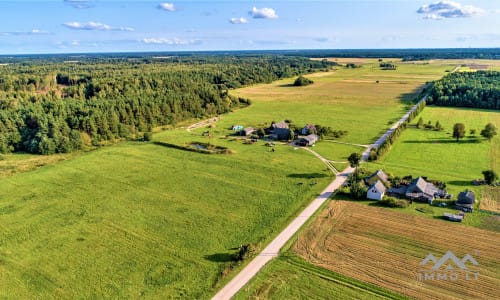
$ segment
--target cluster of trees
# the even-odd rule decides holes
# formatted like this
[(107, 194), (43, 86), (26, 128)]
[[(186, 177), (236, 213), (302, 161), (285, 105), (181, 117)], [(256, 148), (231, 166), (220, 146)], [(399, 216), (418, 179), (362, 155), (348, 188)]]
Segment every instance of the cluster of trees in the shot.
[(381, 62), (379, 65), (382, 70), (396, 70), (397, 68), (397, 66), (395, 64), (386, 62)]
[[(494, 124), (490, 123), (489, 122), (481, 132), (480, 131), (481, 136), (482, 136), (490, 141), (496, 134), (497, 136), (497, 129)], [(465, 125), (462, 123), (455, 123), (453, 129), (453, 138), (455, 138), (457, 142), (462, 138), (464, 137), (466, 132)], [(474, 135), (476, 131), (475, 129), (471, 129), (470, 132), (471, 135)]]
[(419, 118), (419, 119), (416, 125), (416, 128), (423, 128), (431, 130), (440, 131), (445, 130), (439, 121), (439, 120), (433, 125), (431, 121), (429, 120), (427, 124), (424, 124), (423, 118)]
[(157, 126), (172, 124), (190, 118), (201, 118), (228, 112), (237, 107), (249, 105), (249, 100), (228, 95), (230, 89), (256, 83), (267, 83), (278, 79), (330, 68), (331, 63), (324, 61), (315, 61), (298, 57), (256, 56), (233, 57), (229, 56), (209, 56), (205, 57), (176, 57), (158, 60), (151, 59), (93, 60), (69, 63), (45, 61), (37, 61), (26, 63), (16, 63), (0, 67), (0, 153), (19, 151), (46, 154), (70, 152), (81, 148), (85, 145), (98, 145), (126, 138), (135, 138)]
[(500, 72), (496, 71), (478, 71), (476, 72), (455, 72), (444, 77), (444, 78), (433, 83), (429, 90), (429, 96), (427, 100), (427, 104), (432, 104), (444, 106), (469, 107), (487, 109), (495, 109), (500, 110)]

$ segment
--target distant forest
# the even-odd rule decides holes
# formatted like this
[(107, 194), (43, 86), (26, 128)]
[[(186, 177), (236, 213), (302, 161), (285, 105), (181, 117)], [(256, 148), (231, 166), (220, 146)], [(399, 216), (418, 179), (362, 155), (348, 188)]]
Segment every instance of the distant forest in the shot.
[(442, 79), (434, 82), (429, 91), (429, 96), (426, 102), (431, 105), (465, 107), (500, 110), (500, 72), (496, 71), (478, 71), (476, 72), (457, 72), (447, 75)]
[(118, 53), (70, 54), (17, 55), (12, 56), (0, 55), (0, 64), (5, 63), (20, 62), (36, 62), (41, 60), (55, 62), (60, 62), (70, 60), (75, 60), (91, 62), (99, 62), (103, 60), (117, 60), (136, 59), (149, 60), (155, 57), (162, 57), (169, 56), (183, 58), (191, 58), (196, 59), (202, 57), (233, 57), (282, 56), (321, 58), (335, 57), (344, 58), (400, 58), (404, 61), (414, 61), (434, 59), (500, 59), (500, 48), (441, 48), (437, 49), (332, 49), (310, 50), (264, 50), (242, 51), (214, 51), (180, 52)]
[(0, 65), (0, 153), (20, 151), (43, 154), (64, 153), (80, 149), (86, 145), (99, 145), (121, 139), (136, 138), (158, 126), (173, 124), (191, 118), (202, 118), (228, 112), (235, 108), (248, 105), (250, 100), (232, 97), (227, 90), (257, 83), (267, 83), (279, 79), (330, 69), (334, 64), (324, 61), (314, 61), (303, 57), (265, 56), (227, 56), (200, 56), (131, 58), (126, 56), (74, 57), (62, 56), (3, 58), (9, 62)]

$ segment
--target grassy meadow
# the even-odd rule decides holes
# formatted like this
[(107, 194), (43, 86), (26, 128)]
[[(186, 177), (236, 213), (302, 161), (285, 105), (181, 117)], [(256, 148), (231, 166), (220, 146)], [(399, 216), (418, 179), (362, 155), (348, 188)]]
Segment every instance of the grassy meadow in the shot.
[[(28, 162), (33, 156), (7, 156), (0, 163), (6, 170), (0, 177), (0, 298), (174, 298), (207, 299), (236, 271), (229, 272), (228, 277), (220, 278), (221, 273), (227, 274), (230, 257), (242, 243), (253, 243), (259, 248), (268, 242), (313, 198), (333, 179), (332, 175), (321, 162), (310, 153), (279, 144), (274, 153), (260, 141), (250, 146), (229, 135), (231, 125), (265, 126), (276, 120), (290, 119), (296, 124), (316, 123), (349, 133), (338, 141), (360, 144), (370, 144), (395, 120), (401, 116), (425, 82), (439, 78), (454, 67), (450, 63), (424, 64), (400, 63), (397, 71), (379, 71), (377, 60), (362, 60), (363, 67), (310, 75), (315, 84), (300, 88), (291, 87), (292, 79), (235, 90), (233, 94), (252, 99), (252, 106), (222, 116), (213, 128), (199, 128), (189, 132), (184, 128), (169, 129), (155, 134), (153, 140), (177, 144), (204, 142), (227, 147), (234, 153), (227, 155), (208, 155), (173, 149), (152, 143), (126, 142), (54, 161), (46, 157)], [(313, 149), (342, 166), (347, 156), (354, 151), (363, 152), (363, 147), (333, 143), (324, 141)], [(9, 171), (25, 162), (29, 167)], [(201, 136), (205, 130), (210, 130), (212, 137)]]
[[(444, 128), (443, 132), (424, 129), (418, 129), (414, 126), (410, 126), (403, 133), (392, 147), (390, 151), (379, 160), (368, 164), (371, 169), (381, 168), (394, 175), (403, 176), (410, 174), (414, 176), (425, 176), (446, 182), (448, 190), (456, 196), (466, 188), (480, 192), (482, 188), (472, 186), (471, 180), (484, 177), (481, 172), (488, 169), (500, 170), (500, 137), (496, 136), (489, 142), (480, 136), (480, 132), (489, 121), (500, 129), (500, 113), (496, 111), (439, 107), (426, 107), (420, 115), (426, 125), (430, 120), (433, 126), (438, 120)], [(452, 137), (454, 123), (464, 123), (466, 130), (466, 136), (458, 142)], [(476, 129), (475, 135), (470, 135), (470, 129)], [(417, 116), (414, 124), (419, 120)]]
[[(279, 155), (272, 155), (264, 146), (247, 155), (208, 155), (176, 150), (149, 143), (129, 142), (83, 154), (75, 158), (4, 178), (0, 180), (0, 298), (140, 298), (208, 298), (214, 291), (214, 285), (234, 248), (244, 243), (265, 244), (331, 179), (321, 163), (309, 157), (306, 152), (283, 149)], [(315, 174), (317, 178), (309, 179), (309, 174)], [(309, 185), (313, 179), (318, 185)]]

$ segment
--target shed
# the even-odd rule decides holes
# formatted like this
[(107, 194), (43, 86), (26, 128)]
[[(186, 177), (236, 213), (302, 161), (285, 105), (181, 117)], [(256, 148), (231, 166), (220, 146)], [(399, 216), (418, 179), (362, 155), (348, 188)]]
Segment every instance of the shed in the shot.
[(252, 133), (256, 131), (256, 129), (251, 127), (247, 127), (240, 131), (240, 134), (244, 136), (248, 136), (252, 134)]
[(460, 210), (468, 212), (472, 212), (473, 210), (473, 206), (475, 202), (475, 196), (474, 192), (467, 190), (459, 193), (457, 200), (455, 203), (455, 207)]
[(314, 145), (319, 139), (319, 136), (315, 134), (311, 134), (300, 138), (297, 143), (298, 145), (303, 146), (310, 146)]

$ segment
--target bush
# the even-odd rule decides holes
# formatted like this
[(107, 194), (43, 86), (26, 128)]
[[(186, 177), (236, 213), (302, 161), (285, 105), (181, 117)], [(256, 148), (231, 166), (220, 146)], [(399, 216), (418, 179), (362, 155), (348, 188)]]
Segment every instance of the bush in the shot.
[(293, 85), (294, 86), (305, 86), (309, 85), (313, 83), (313, 81), (305, 77), (301, 76), (299, 76), (295, 81)]
[(153, 136), (152, 132), (145, 132), (144, 135), (144, 141), (151, 141)]
[(386, 196), (385, 195), (383, 199), (379, 201), (380, 205), (388, 207), (391, 207), (404, 208), (408, 207), (408, 202), (405, 200), (398, 199), (393, 197)]

